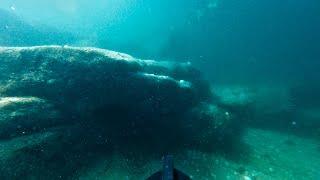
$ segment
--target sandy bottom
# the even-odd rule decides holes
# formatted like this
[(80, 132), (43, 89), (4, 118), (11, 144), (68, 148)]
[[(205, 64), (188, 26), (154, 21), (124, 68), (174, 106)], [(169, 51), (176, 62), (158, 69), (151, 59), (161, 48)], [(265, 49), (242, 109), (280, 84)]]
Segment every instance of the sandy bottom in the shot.
[[(243, 141), (247, 150), (237, 155), (237, 158), (232, 158), (218, 154), (211, 154), (193, 151), (186, 151), (175, 155), (176, 167), (190, 175), (193, 179), (206, 180), (213, 179), (248, 180), (252, 179), (271, 180), (277, 179), (281, 180), (308, 179), (312, 180), (320, 178), (320, 141), (313, 140), (266, 130), (254, 129), (248, 129), (244, 137)], [(101, 179), (108, 180), (134, 180), (143, 179), (154, 172), (161, 167), (159, 160), (145, 160), (141, 157), (141, 163), (133, 162), (118, 154), (99, 159), (93, 166), (77, 171), (74, 179), (93, 180)], [(31, 145), (50, 135), (50, 133), (40, 136), (32, 136), (19, 138), (9, 141), (4, 141), (0, 142), (0, 161), (9, 158), (18, 149)]]
[[(257, 129), (249, 129), (244, 137), (244, 141), (247, 147), (248, 151), (239, 155), (239, 159), (236, 160), (225, 157), (220, 154), (209, 154), (192, 151), (187, 151), (180, 154), (176, 155), (176, 166), (190, 175), (194, 179), (204, 180), (214, 179), (247, 180), (251, 179), (272, 180), (276, 179), (283, 180), (291, 180), (295, 179), (300, 180), (315, 179), (320, 178), (320, 144), (314, 140), (306, 139), (291, 135), (283, 134), (276, 132)], [(125, 159), (115, 155), (111, 165), (109, 159), (103, 160), (99, 164), (83, 174), (78, 174), (81, 179), (143, 179), (149, 174), (161, 167), (161, 165), (158, 161), (148, 162), (144, 166), (137, 169), (128, 166)]]

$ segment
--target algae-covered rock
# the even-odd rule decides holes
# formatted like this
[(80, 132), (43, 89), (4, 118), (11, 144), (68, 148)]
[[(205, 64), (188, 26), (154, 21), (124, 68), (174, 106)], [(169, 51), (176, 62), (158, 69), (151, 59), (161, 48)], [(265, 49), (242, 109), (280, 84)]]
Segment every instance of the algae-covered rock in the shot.
[[(174, 152), (187, 148), (207, 151), (215, 146), (217, 141), (223, 141), (225, 137), (224, 130), (232, 128), (233, 118), (229, 113), (214, 104), (208, 83), (202, 78), (201, 74), (188, 63), (179, 63), (137, 59), (128, 55), (112, 51), (93, 48), (80, 48), (64, 46), (41, 46), (37, 47), (0, 47), (0, 138), (9, 141), (13, 138), (36, 134), (53, 133), (54, 137), (16, 151), (16, 156), (12, 156), (8, 159), (1, 162), (4, 166), (16, 161), (28, 161), (32, 159), (31, 166), (21, 169), (35, 169), (37, 165), (46, 166), (45, 164), (56, 166), (67, 163), (67, 168), (59, 172), (69, 177), (75, 169), (85, 166), (88, 158), (95, 158), (100, 154), (107, 154), (114, 151), (129, 155), (133, 155), (139, 153), (148, 156)], [(19, 177), (23, 176), (19, 170), (12, 170), (8, 177), (15, 173)], [(52, 179), (58, 177), (52, 175)]]
[(41, 99), (33, 97), (0, 97), (0, 139), (4, 139), (17, 136), (25, 135), (39, 131), (40, 131), (44, 128), (47, 128), (56, 125), (60, 122), (61, 124), (61, 117), (58, 111), (54, 109), (54, 107), (49, 103)]

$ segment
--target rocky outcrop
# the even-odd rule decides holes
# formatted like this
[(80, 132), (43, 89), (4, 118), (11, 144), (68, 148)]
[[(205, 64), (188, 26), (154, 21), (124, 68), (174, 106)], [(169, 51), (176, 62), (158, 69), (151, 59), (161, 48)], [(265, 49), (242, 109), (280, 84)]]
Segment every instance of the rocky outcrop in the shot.
[[(28, 156), (39, 159), (23, 169), (34, 168), (37, 164), (50, 163), (45, 160), (59, 159), (53, 163), (62, 163), (66, 161), (80, 162), (70, 165), (70, 172), (83, 161), (79, 156), (85, 158), (89, 152), (96, 154), (115, 151), (127, 154), (143, 153), (145, 156), (153, 154), (160, 154), (189, 148), (208, 151), (213, 149), (218, 142), (222, 141), (231, 135), (223, 132), (231, 132), (233, 119), (231, 115), (213, 103), (209, 86), (198, 71), (188, 63), (163, 62), (137, 59), (128, 55), (112, 51), (93, 48), (80, 48), (63, 46), (40, 46), (42, 47), (0, 48), (0, 140), (5, 141), (15, 138), (33, 137), (39, 134), (41, 141), (16, 150), (10, 162), (22, 161)], [(0, 168), (0, 173), (9, 171)], [(13, 170), (15, 175), (19, 174), (18, 170)], [(44, 136), (50, 132), (51, 136)], [(3, 161), (4, 165), (10, 161)]]
[(0, 99), (0, 138), (4, 139), (29, 134), (36, 131), (41, 131), (45, 127), (50, 127), (58, 124), (59, 120), (61, 123), (61, 117), (58, 112), (54, 109), (52, 105), (44, 100), (38, 98), (32, 97), (5, 97)]

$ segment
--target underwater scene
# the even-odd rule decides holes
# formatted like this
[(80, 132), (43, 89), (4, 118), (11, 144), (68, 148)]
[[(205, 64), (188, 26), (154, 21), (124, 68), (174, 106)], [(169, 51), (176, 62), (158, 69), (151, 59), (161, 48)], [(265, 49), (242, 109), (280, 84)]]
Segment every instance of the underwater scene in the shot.
[(0, 0), (0, 180), (158, 180), (320, 180), (320, 0), (93, 0)]

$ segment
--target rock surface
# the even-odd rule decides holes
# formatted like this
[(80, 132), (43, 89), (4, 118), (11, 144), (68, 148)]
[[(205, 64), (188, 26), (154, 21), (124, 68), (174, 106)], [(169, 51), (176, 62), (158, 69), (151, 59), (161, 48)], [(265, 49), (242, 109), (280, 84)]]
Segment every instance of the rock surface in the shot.
[(42, 128), (46, 127), (50, 127), (59, 124), (58, 122), (62, 123), (60, 114), (55, 110), (51, 104), (41, 99), (33, 97), (5, 97), (0, 99), (0, 137), (1, 139), (14, 137), (29, 134), (38, 131), (42, 130)]
[[(107, 154), (114, 151), (129, 155), (139, 154), (160, 156), (164, 153), (173, 152), (188, 148), (206, 151), (212, 150), (218, 142), (224, 141), (227, 137), (226, 128), (229, 132), (233, 129), (232, 117), (221, 108), (215, 106), (211, 96), (210, 88), (199, 72), (187, 63), (162, 62), (137, 59), (128, 55), (112, 51), (93, 48), (80, 48), (64, 46), (41, 46), (37, 47), (24, 47), (16, 48), (4, 47), (0, 48), (0, 140), (9, 142), (13, 138), (25, 138), (38, 136), (41, 141), (16, 150), (10, 158), (1, 162), (0, 174), (4, 174), (4, 178), (16, 177), (24, 177), (22, 172), (36, 169), (40, 172), (51, 169), (38, 166), (55, 166), (59, 167), (68, 162), (66, 167), (57, 172), (69, 177), (74, 170), (94, 159), (92, 153), (97, 159), (100, 154)], [(4, 167), (11, 167), (13, 162), (22, 161), (30, 162), (9, 170)], [(56, 174), (51, 178), (57, 178)]]

